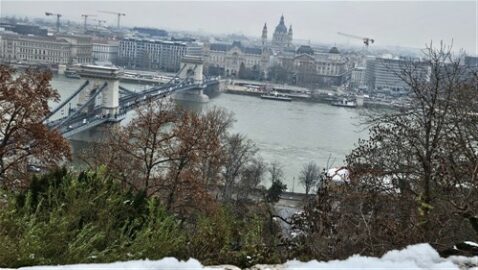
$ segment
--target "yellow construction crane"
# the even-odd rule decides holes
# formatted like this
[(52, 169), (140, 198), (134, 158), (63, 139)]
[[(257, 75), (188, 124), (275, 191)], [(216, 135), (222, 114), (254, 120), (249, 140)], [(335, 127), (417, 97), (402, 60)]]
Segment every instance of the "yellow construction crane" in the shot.
[(45, 15), (48, 16), (56, 16), (57, 18), (56, 24), (57, 32), (58, 34), (60, 31), (60, 17), (63, 15), (59, 14), (50, 12), (45, 12)]
[(120, 20), (121, 16), (126, 16), (126, 14), (124, 13), (119, 12), (105, 11), (97, 11), (99, 12), (107, 14), (113, 14), (117, 16), (117, 28), (120, 28)]
[(96, 15), (90, 14), (84, 14), (80, 15), (84, 18), (84, 30), (86, 33), (87, 29), (87, 18), (90, 17), (96, 17)]
[(339, 32), (337, 34), (351, 38), (359, 39), (363, 41), (364, 45), (367, 47), (371, 44), (373, 44), (375, 40), (371, 38), (367, 37), (363, 37), (355, 35), (348, 34)]

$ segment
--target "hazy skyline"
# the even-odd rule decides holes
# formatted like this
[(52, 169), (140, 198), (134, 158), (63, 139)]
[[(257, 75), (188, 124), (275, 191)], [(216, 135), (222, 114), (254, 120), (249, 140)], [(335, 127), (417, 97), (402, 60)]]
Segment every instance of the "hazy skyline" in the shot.
[[(348, 38), (338, 36), (337, 31), (375, 38), (378, 46), (400, 46), (420, 48), (431, 41), (437, 43), (442, 40), (449, 44), (453, 38), (454, 49), (464, 48), (470, 54), (477, 55), (477, 25), (478, 1), (451, 1), (447, 2), (415, 1), (394, 2), (390, 1), (375, 2), (355, 1), (347, 2), (343, 1), (333, 2), (318, 1), (314, 2), (230, 2), (182, 1), (178, 2), (164, 1), (135, 2), (129, 1), (10, 1), (0, 0), (0, 12), (2, 16), (15, 14), (32, 17), (43, 17), (45, 10), (63, 14), (63, 20), (81, 21), (81, 14), (96, 14), (113, 26), (116, 22), (116, 16), (98, 13), (98, 10), (109, 10), (127, 13), (126, 17), (122, 17), (122, 26), (146, 26), (176, 30), (203, 31), (211, 33), (240, 33), (250, 36), (260, 37), (263, 24), (267, 23), (270, 39), (281, 15), (284, 15), (287, 26), (292, 25), (295, 39), (329, 43), (346, 43)], [(350, 40), (350, 43), (360, 45), (360, 41)]]

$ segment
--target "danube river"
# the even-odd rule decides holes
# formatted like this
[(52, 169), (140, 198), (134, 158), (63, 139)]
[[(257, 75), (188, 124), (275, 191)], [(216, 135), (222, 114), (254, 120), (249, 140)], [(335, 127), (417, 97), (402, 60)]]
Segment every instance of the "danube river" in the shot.
[[(286, 183), (289, 191), (304, 191), (297, 180), (300, 171), (304, 165), (310, 161), (314, 161), (323, 169), (329, 162), (329, 166), (339, 166), (344, 165), (345, 155), (349, 153), (360, 138), (366, 138), (368, 133), (359, 124), (365, 109), (340, 108), (320, 103), (309, 103), (296, 101), (290, 102), (284, 102), (269, 100), (262, 100), (256, 97), (227, 94), (223, 93), (211, 99), (209, 103), (203, 104), (181, 103), (185, 107), (196, 110), (206, 110), (214, 106), (223, 108), (233, 113), (236, 121), (231, 131), (243, 134), (253, 141), (259, 149), (259, 153), (267, 163), (278, 161), (283, 167)], [(62, 76), (55, 76), (51, 85), (57, 89), (63, 97), (67, 97), (80, 86), (83, 80), (68, 79)], [(133, 90), (141, 90), (148, 86), (121, 83), (121, 85)]]

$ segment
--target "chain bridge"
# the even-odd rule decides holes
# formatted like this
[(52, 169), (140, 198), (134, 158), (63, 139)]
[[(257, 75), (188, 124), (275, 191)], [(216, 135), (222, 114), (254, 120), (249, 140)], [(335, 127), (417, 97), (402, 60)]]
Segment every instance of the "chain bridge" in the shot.
[[(79, 88), (66, 98), (55, 108), (50, 113), (44, 120), (49, 129), (57, 129), (63, 136), (67, 138), (79, 133), (106, 123), (114, 123), (122, 121), (128, 112), (147, 102), (165, 98), (174, 94), (177, 99), (184, 99), (201, 102), (208, 102), (208, 96), (203, 93), (205, 88), (219, 84), (219, 78), (208, 78), (203, 75), (203, 63), (200, 57), (184, 57), (181, 61), (180, 69), (167, 83), (139, 92), (135, 92), (120, 86), (119, 81), (121, 73), (119, 68), (90, 65), (80, 65), (77, 71), (80, 76), (86, 80)], [(68, 110), (65, 116), (55, 120), (51, 120), (57, 112)], [(77, 106), (72, 108), (71, 104), (77, 97)]]

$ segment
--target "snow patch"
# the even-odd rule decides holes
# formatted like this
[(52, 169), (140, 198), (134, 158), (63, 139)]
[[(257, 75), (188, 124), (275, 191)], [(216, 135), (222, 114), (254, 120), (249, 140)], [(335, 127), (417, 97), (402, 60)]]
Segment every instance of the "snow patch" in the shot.
[(469, 241), (465, 241), (464, 243), (470, 246), (478, 247), (478, 244), (474, 242)]
[(328, 178), (337, 183), (348, 183), (350, 179), (349, 178), (349, 170), (346, 168), (342, 167), (340, 168), (334, 168), (328, 169), (326, 174)]
[[(478, 269), (478, 257), (468, 257), (452, 256), (448, 258), (441, 258), (436, 250), (435, 250), (428, 244), (416, 244), (401, 250), (393, 250), (388, 252), (380, 258), (355, 255), (345, 260), (340, 261), (336, 260), (325, 262), (320, 262), (315, 260), (307, 262), (302, 262), (295, 260), (289, 261), (282, 265), (257, 265), (248, 269), (259, 270), (267, 269), (272, 270), (299, 269), (352, 269), (356, 270), (361, 269), (402, 269), (425, 270), (442, 269), (453, 270)], [(207, 266), (202, 266), (196, 259), (190, 259), (187, 261), (179, 261), (175, 258), (166, 258), (156, 261), (142, 260), (104, 264), (83, 264), (59, 266), (42, 266), (24, 267), (19, 269), (26, 270), (129, 270), (171, 270), (175, 269), (184, 270), (194, 270), (198, 269), (207, 270), (238, 270), (239, 268), (229, 265)]]
[[(415, 270), (426, 269), (437, 269), (458, 270), (461, 268), (455, 263), (460, 261), (456, 257), (454, 261), (441, 258), (437, 252), (429, 244), (420, 244), (416, 245), (410, 246), (402, 250), (395, 250), (388, 252), (380, 258), (370, 257), (355, 255), (345, 260), (341, 261), (336, 260), (327, 262), (319, 262), (315, 260), (308, 262), (290, 261), (286, 263), (284, 269), (365, 269), (411, 269)], [(478, 258), (474, 260), (478, 262)]]
[(171, 257), (167, 257), (160, 260), (154, 261), (146, 260), (142, 260), (119, 262), (100, 264), (78, 264), (74, 265), (54, 266), (41, 266), (23, 267), (18, 269), (25, 270), (113, 270), (111, 269), (118, 270), (170, 270), (181, 269), (186, 270), (201, 269), (205, 269), (200, 262), (194, 259), (190, 259), (186, 261), (179, 261), (175, 258)]

